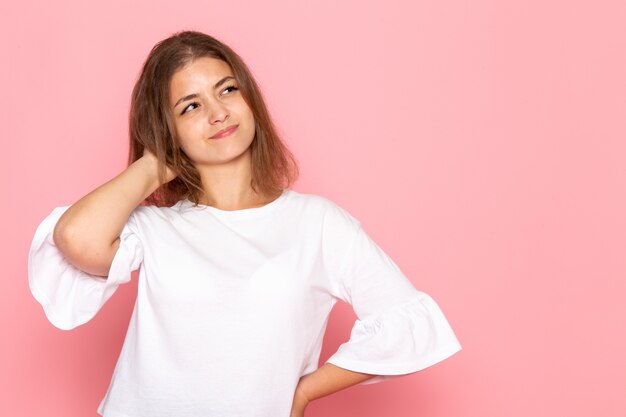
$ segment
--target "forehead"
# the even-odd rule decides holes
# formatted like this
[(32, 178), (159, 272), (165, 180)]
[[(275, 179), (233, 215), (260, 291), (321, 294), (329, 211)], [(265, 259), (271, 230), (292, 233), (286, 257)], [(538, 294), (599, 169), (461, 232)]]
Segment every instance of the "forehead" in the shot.
[(171, 78), (169, 83), (169, 87), (171, 95), (193, 92), (188, 90), (196, 88), (208, 88), (213, 85), (222, 78), (229, 75), (233, 75), (231, 68), (227, 63), (219, 59), (210, 57), (200, 57), (189, 63), (174, 73)]

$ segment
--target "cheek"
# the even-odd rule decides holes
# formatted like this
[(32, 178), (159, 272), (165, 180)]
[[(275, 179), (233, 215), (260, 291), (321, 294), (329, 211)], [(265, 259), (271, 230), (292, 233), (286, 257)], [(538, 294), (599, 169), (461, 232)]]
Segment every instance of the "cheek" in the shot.
[(201, 135), (197, 126), (192, 123), (187, 123), (181, 124), (177, 127), (177, 136), (180, 143), (193, 143), (194, 138), (197, 138), (199, 134)]
[(193, 148), (195, 147), (193, 137), (195, 136), (190, 132), (185, 129), (178, 129), (177, 133), (177, 137), (180, 148), (184, 150), (187, 155), (193, 152)]
[(255, 130), (255, 119), (251, 111), (250, 111), (246, 114), (247, 124), (252, 131), (254, 132)]

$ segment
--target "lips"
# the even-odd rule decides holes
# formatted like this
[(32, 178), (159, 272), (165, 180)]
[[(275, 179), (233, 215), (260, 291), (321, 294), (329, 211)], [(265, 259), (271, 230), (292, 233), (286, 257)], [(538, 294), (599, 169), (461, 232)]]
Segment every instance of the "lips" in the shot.
[(219, 131), (214, 135), (209, 138), (212, 139), (218, 139), (229, 135), (235, 131), (237, 129), (238, 125), (233, 125)]

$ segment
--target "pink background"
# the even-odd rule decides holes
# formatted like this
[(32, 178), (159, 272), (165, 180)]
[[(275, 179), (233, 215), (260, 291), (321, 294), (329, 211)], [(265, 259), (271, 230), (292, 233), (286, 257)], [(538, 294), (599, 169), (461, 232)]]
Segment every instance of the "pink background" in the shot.
[[(136, 292), (136, 273), (90, 322), (67, 333), (52, 326), (27, 288), (27, 254), (36, 226), (54, 207), (71, 204), (124, 169), (127, 155), (127, 114), (131, 89), (151, 46), (179, 29), (198, 29), (222, 39), (245, 59), (259, 82), (279, 129), (301, 163), (302, 174), (294, 190), (324, 195), (351, 211), (419, 289), (431, 294), (445, 312), (464, 349), (444, 362), (410, 376), (374, 385), (353, 387), (313, 402), (306, 416), (453, 416), (457, 417), (626, 416), (626, 308), (624, 304), (626, 231), (626, 4), (622, 1), (451, 1), (373, 1), (143, 2), (3, 2), (0, 8), (2, 160), (2, 264), (6, 273), (0, 283), (0, 416), (93, 416), (105, 393), (125, 335)], [(339, 304), (333, 311), (320, 363), (347, 339), (355, 316), (348, 304)]]

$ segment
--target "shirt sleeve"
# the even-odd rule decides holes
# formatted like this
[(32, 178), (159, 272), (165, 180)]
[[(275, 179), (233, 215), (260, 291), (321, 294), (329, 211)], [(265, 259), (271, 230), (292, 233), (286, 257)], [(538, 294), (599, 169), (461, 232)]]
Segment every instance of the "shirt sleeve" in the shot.
[(358, 318), (353, 326), (350, 336), (326, 362), (349, 370), (376, 375), (360, 384), (371, 384), (416, 372), (443, 360), (461, 350), (461, 346), (446, 318), (436, 302), (428, 294), (417, 290), (388, 255), (371, 239), (361, 226), (359, 221), (341, 207), (334, 205), (327, 211), (324, 220), (322, 251), (326, 270), (330, 278), (334, 296), (350, 304)]
[(35, 299), (42, 305), (45, 315), (54, 326), (63, 330), (70, 330), (91, 320), (116, 290), (119, 285), (130, 281), (132, 271), (138, 269), (143, 260), (143, 248), (137, 234), (137, 227), (133, 211), (120, 234), (120, 245), (115, 255), (107, 278), (86, 273), (67, 261), (54, 243), (53, 234), (54, 228), (61, 216), (70, 206), (64, 206), (55, 208), (37, 227), (31, 244), (28, 259), (28, 271), (29, 287)]

